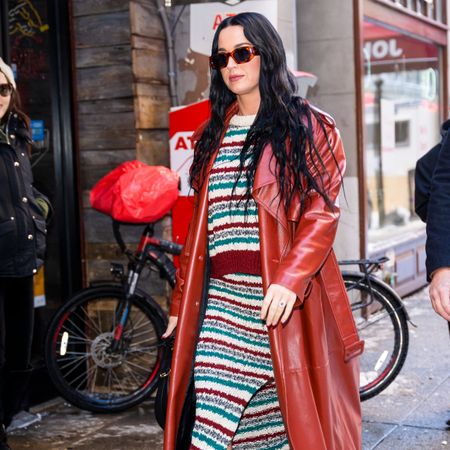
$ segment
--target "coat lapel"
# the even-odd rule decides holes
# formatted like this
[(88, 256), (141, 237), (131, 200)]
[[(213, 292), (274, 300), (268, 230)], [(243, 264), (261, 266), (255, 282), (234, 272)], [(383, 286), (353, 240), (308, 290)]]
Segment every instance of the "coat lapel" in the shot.
[(268, 144), (263, 151), (255, 173), (252, 194), (254, 199), (259, 206), (263, 208), (280, 223), (287, 231), (288, 227), (287, 219), (283, 205), (279, 205), (279, 186), (276, 175), (276, 161), (273, 155), (271, 144)]

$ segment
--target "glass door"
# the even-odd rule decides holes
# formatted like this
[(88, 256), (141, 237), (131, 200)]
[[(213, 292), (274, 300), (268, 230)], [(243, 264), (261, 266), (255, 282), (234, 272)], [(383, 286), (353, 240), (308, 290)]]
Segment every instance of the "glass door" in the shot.
[(47, 385), (49, 389), (32, 389), (32, 395), (41, 394), (44, 398), (31, 399), (34, 403), (49, 397), (51, 388), (48, 382), (42, 356), (43, 340), (49, 320), (56, 308), (81, 286), (81, 266), (77, 184), (75, 175), (76, 162), (72, 136), (71, 89), (69, 15), (66, 2), (55, 0), (8, 0), (1, 3), (0, 15), (2, 56), (13, 68), (22, 103), (22, 109), (31, 119), (34, 144), (31, 158), (35, 183), (35, 187), (49, 197), (54, 209), (53, 217), (48, 226), (47, 253), (44, 270), (44, 297), (37, 298), (33, 359), (33, 364), (36, 369), (35, 384)]
[(364, 48), (365, 70), (364, 79), (366, 186), (368, 202), (368, 235), (369, 253), (382, 241), (401, 239), (408, 234), (424, 227), (414, 212), (414, 173), (416, 161), (440, 140), (440, 48), (435, 44), (366, 19), (364, 23)]

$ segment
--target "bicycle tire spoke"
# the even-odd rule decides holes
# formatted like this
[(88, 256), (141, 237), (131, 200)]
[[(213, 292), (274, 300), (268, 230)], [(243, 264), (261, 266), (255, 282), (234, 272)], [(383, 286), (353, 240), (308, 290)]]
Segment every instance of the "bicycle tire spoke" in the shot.
[(134, 379), (137, 388), (139, 388), (141, 384), (141, 383), (136, 377), (136, 376), (131, 368), (129, 366), (127, 361), (124, 366), (125, 368)]
[(103, 332), (102, 319), (102, 312), (103, 311), (99, 310), (99, 306), (97, 303), (97, 310), (98, 324), (101, 331), (99, 332)]
[[(157, 352), (157, 348), (156, 346), (152, 346), (150, 347), (145, 347), (128, 350), (128, 353), (145, 353), (154, 354), (156, 349), (156, 354)], [(135, 346), (130, 346), (130, 348), (133, 347)]]
[[(143, 335), (150, 334), (148, 333), (155, 334), (148, 330), (146, 331), (145, 331), (138, 333), (133, 333), (133, 338), (135, 338), (139, 337)], [(155, 338), (157, 339), (156, 335)]]
[(95, 367), (94, 373), (92, 377), (92, 381), (90, 383), (91, 387), (90, 389), (91, 393), (94, 393), (94, 389), (96, 385), (96, 380), (98, 371), (98, 367), (97, 365), (93, 366)]
[(99, 329), (97, 325), (87, 311), (83, 306), (80, 306), (80, 308), (93, 325), (93, 331), (94, 329), (97, 333), (101, 334), (102, 332), (101, 328)]
[(86, 355), (86, 356), (71, 357), (71, 358), (64, 359), (64, 361), (61, 361), (62, 359), (56, 361), (66, 362), (67, 360), (71, 360), (66, 364), (59, 366), (60, 371), (61, 370), (66, 368), (73, 364), (74, 364), (78, 361), (86, 360), (90, 357)]
[(66, 377), (68, 376), (77, 368), (84, 362), (84, 358), (83, 360), (81, 360), (73, 367), (67, 372), (66, 372), (64, 376)]
[(140, 324), (145, 320), (149, 320), (145, 313), (144, 313), (134, 305), (131, 306), (130, 315), (130, 319), (133, 318), (138, 317), (138, 320), (134, 325), (135, 330), (141, 326)]
[(76, 325), (70, 316), (67, 318), (67, 322), (71, 323), (73, 327), (75, 327), (86, 339), (90, 339), (89, 338), (86, 333), (79, 328), (77, 324)]
[(126, 362), (130, 365), (135, 367), (141, 370), (148, 372), (149, 370), (148, 368), (141, 366), (137, 364), (133, 363), (130, 361)]
[[(101, 334), (101, 331), (99, 331), (95, 324), (92, 319), (82, 306), (80, 306), (81, 311), (82, 309), (83, 315), (82, 315), (77, 311), (73, 311), (73, 315), (77, 317), (83, 324), (84, 325), (89, 328), (94, 335)], [(85, 319), (87, 316), (90, 320), (89, 322)], [(90, 322), (93, 322), (92, 326)]]
[[(63, 331), (66, 332), (67, 332), (69, 336), (69, 340), (71, 341), (75, 340), (83, 343), (90, 344), (93, 342), (91, 341), (93, 340), (80, 337), (72, 333), (72, 334), (67, 330)], [(62, 340), (58, 340), (57, 343), (57, 345), (61, 345)]]
[(75, 388), (75, 390), (80, 390), (80, 388), (85, 380), (87, 386), (87, 381), (91, 373), (95, 368), (97, 366), (93, 365), (85, 372), (87, 373), (82, 373), (73, 380), (72, 380), (71, 384), (75, 383), (79, 378), (84, 376), (80, 382)]
[(120, 389), (123, 393), (128, 394), (128, 392), (124, 390), (120, 381), (116, 374), (115, 373), (113, 368), (111, 372), (113, 374), (116, 379)]
[(140, 345), (150, 342), (150, 346), (151, 345), (153, 344), (155, 347), (157, 344), (153, 339), (149, 338), (150, 339), (141, 340), (143, 341), (133, 342), (130, 346), (130, 348), (138, 346), (142, 346)]

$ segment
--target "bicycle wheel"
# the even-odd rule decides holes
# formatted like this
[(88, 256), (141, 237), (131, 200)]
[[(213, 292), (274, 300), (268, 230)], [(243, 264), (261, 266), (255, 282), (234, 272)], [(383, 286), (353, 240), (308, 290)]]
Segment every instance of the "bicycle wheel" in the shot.
[(407, 355), (409, 339), (407, 316), (403, 304), (398, 296), (391, 288), (375, 278), (370, 276), (370, 282), (372, 287), (373, 301), (371, 300), (370, 289), (362, 274), (344, 272), (343, 276), (357, 328), (361, 338), (365, 341), (365, 348), (360, 360), (360, 397), (362, 401), (366, 400), (378, 394), (391, 384), (401, 370)]
[(151, 298), (134, 297), (120, 347), (117, 352), (111, 352), (109, 348), (115, 327), (116, 309), (124, 299), (123, 289), (119, 286), (107, 285), (82, 290), (60, 308), (52, 320), (46, 335), (45, 352), (46, 363), (51, 379), (62, 396), (71, 403), (81, 408), (94, 412), (115, 412), (127, 409), (143, 401), (155, 387), (159, 376), (161, 354), (159, 345), (165, 326), (160, 314), (159, 307)]

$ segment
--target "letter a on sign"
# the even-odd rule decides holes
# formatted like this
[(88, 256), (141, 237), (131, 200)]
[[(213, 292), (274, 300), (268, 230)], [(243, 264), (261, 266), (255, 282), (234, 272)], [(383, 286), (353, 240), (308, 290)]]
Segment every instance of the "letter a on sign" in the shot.
[(221, 15), (219, 14), (218, 13), (215, 17), (213, 25), (213, 30), (215, 31), (222, 21), (223, 20)]
[(183, 137), (179, 137), (177, 141), (175, 146), (175, 150), (181, 150), (179, 149), (186, 150), (188, 149), (188, 146), (184, 138)]

